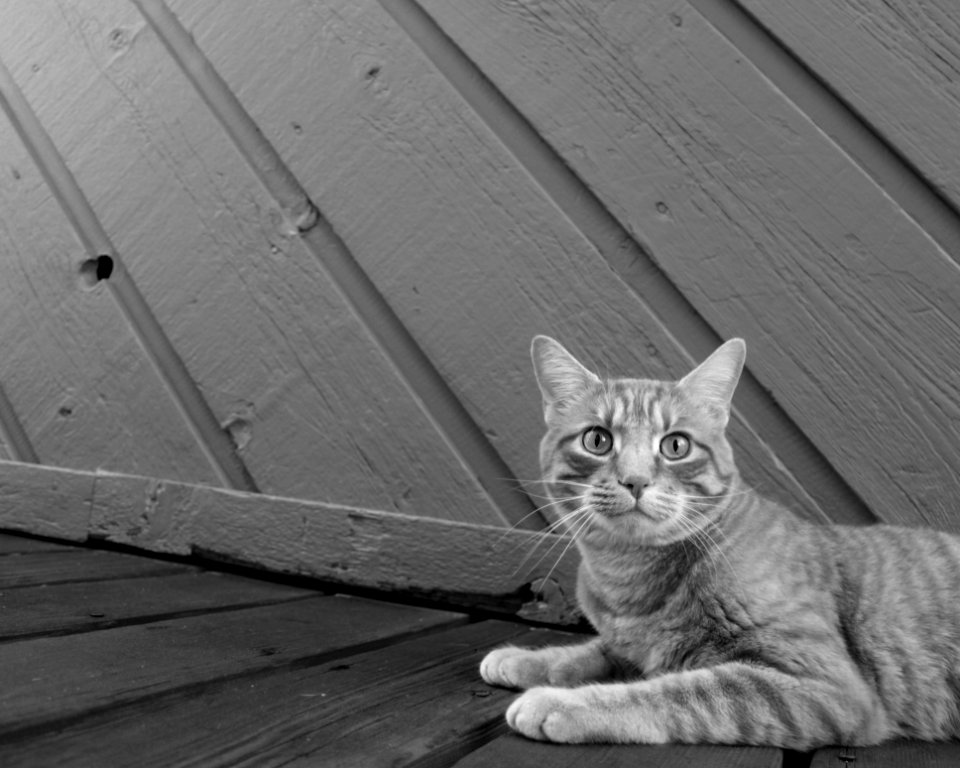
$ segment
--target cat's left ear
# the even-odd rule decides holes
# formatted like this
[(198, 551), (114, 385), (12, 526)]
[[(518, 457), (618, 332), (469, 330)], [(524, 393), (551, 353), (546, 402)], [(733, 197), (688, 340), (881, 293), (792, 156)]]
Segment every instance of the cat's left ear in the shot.
[(599, 383), (600, 379), (576, 360), (561, 344), (550, 337), (539, 335), (533, 338), (531, 346), (531, 355), (534, 366), (536, 378), (543, 398), (544, 415), (548, 422), (555, 411), (563, 409), (566, 404), (592, 386)]
[(702, 403), (719, 416), (725, 425), (729, 417), (732, 397), (743, 368), (746, 352), (745, 342), (740, 337), (729, 340), (719, 347), (704, 361), (678, 383), (677, 388), (695, 402)]

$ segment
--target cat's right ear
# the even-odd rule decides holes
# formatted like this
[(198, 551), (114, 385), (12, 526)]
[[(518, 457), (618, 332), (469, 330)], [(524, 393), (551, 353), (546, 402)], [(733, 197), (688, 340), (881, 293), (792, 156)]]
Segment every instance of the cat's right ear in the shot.
[(557, 409), (562, 409), (568, 401), (582, 393), (585, 389), (599, 383), (600, 379), (582, 365), (560, 344), (552, 338), (542, 335), (534, 336), (531, 346), (531, 352), (536, 378), (542, 395), (545, 418), (549, 420), (552, 413)]

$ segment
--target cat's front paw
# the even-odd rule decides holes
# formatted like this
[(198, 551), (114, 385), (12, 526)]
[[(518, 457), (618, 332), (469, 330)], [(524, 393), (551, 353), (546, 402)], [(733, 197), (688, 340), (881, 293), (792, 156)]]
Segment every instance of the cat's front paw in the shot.
[(548, 666), (542, 654), (530, 649), (507, 646), (492, 651), (485, 656), (480, 665), (480, 676), (489, 684), (512, 688), (524, 689), (547, 683), (549, 672)]
[(506, 717), (509, 727), (531, 739), (562, 743), (579, 743), (596, 740), (597, 734), (591, 734), (593, 715), (578, 689), (542, 687), (530, 689), (517, 698), (507, 710)]

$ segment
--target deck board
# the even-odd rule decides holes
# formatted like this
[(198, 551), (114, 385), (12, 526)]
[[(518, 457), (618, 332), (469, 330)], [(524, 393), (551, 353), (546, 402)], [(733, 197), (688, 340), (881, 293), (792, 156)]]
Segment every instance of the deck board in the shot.
[[(188, 692), (142, 702), (87, 719), (57, 733), (41, 735), (18, 747), (18, 765), (40, 765), (56, 756), (68, 762), (84, 757), (100, 765), (174, 766), (297, 765), (371, 766), (405, 764), (430, 757), (452, 762), (458, 751), (505, 729), (502, 714), (511, 692), (489, 688), (476, 677), (476, 663), (486, 647), (507, 641), (530, 641), (530, 634), (555, 635), (547, 632), (532, 633), (520, 625), (496, 621), (486, 621), (411, 639), (394, 645), (305, 668), (293, 668), (263, 677), (230, 679), (205, 690), (202, 698)], [(136, 748), (152, 732), (164, 733), (164, 740), (152, 745), (149, 756), (138, 754)]]
[(189, 572), (176, 574), (109, 581), (69, 583), (50, 586), (43, 585), (0, 592), (0, 613), (4, 617), (0, 629), (0, 642), (34, 635), (57, 635), (105, 628), (197, 613), (223, 610), (291, 600), (312, 595), (312, 591), (266, 583), (219, 573)]
[(553, 768), (575, 768), (588, 765), (606, 768), (682, 768), (697, 766), (716, 768), (779, 768), (782, 764), (782, 752), (778, 749), (746, 747), (673, 745), (667, 746), (632, 745), (558, 745), (533, 742), (513, 734), (506, 734), (474, 752), (455, 764), (459, 768), (493, 768), (497, 766), (509, 766), (513, 768), (539, 768), (547, 765)]
[(954, 742), (934, 743), (901, 740), (878, 746), (863, 748), (838, 747), (820, 750), (814, 755), (811, 768), (846, 768), (851, 765), (860, 768), (953, 768), (960, 764), (960, 744)]
[(0, 590), (72, 582), (97, 581), (124, 578), (133, 578), (191, 572), (190, 568), (179, 564), (111, 552), (84, 550), (37, 552), (0, 560)]
[[(771, 768), (790, 764), (777, 749), (704, 746), (551, 745), (530, 741), (508, 732), (503, 715), (513, 692), (484, 685), (476, 669), (487, 650), (506, 641), (529, 646), (574, 638), (568, 631), (535, 629), (518, 622), (343, 595), (231, 573), (218, 573), (196, 565), (126, 555), (0, 534), (0, 579), (9, 585), (0, 591), (0, 670), (0, 729), (4, 767), (48, 765), (173, 766), (295, 766), (463, 768), (596, 765), (605, 768), (671, 768), (676, 767)], [(930, 768), (956, 764), (959, 746), (901, 743), (856, 752), (857, 765), (878, 768), (894, 765)], [(840, 765), (838, 750), (823, 750), (815, 756), (814, 768)]]
[(0, 668), (4, 669), (4, 684), (0, 692), (0, 730), (8, 734), (37, 728), (43, 724), (69, 721), (91, 711), (120, 706), (142, 698), (184, 688), (194, 688), (216, 680), (301, 663), (314, 663), (346, 647), (374, 642), (457, 620), (459, 615), (344, 597), (319, 596), (306, 600), (263, 607), (170, 620), (77, 635), (37, 639), (0, 645)]

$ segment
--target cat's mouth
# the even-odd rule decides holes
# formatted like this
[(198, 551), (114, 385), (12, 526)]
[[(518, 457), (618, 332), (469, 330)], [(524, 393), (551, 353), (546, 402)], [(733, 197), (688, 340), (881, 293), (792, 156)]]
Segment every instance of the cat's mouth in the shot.
[(634, 517), (639, 517), (655, 523), (661, 523), (669, 517), (665, 512), (654, 507), (650, 502), (646, 501), (641, 497), (641, 498), (625, 503), (620, 503), (599, 509), (602, 515), (609, 518)]

